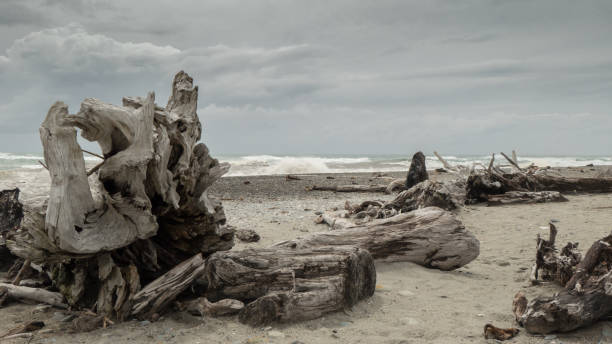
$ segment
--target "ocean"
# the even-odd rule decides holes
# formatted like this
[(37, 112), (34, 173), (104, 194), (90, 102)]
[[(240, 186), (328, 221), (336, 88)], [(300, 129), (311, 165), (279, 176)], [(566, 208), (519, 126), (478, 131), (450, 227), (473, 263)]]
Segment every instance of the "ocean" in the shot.
[[(232, 166), (227, 176), (273, 175), (288, 174), (323, 173), (374, 172), (407, 171), (410, 165), (411, 156), (391, 155), (310, 155), (306, 156), (276, 155), (217, 155), (216, 158), (223, 162), (229, 162)], [(592, 165), (612, 165), (612, 156), (560, 156), (556, 157), (536, 156), (518, 156), (520, 166), (526, 166), (532, 163), (538, 166), (564, 167)], [(37, 162), (43, 159), (42, 154), (24, 154), (0, 153), (0, 170), (23, 169), (39, 169), (43, 167)], [(461, 164), (470, 166), (474, 163), (488, 164), (490, 159), (489, 155), (457, 156), (442, 156), (451, 164)], [(443, 167), (441, 163), (432, 155), (425, 158), (428, 169)], [(504, 158), (496, 153), (496, 164), (507, 164)], [(85, 159), (89, 162), (94, 163), (100, 159), (86, 155)]]

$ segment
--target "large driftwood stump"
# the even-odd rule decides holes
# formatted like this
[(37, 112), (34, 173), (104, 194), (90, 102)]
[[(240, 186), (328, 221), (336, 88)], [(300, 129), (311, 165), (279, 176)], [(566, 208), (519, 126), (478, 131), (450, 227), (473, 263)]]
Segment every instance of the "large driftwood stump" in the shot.
[(218, 252), (209, 257), (206, 263), (206, 280), (208, 287), (206, 295), (210, 300), (235, 299), (248, 303), (239, 313), (239, 321), (255, 326), (275, 322), (290, 322), (317, 318), (327, 313), (350, 307), (360, 300), (370, 296), (375, 292), (376, 274), (372, 256), (365, 250), (353, 247), (337, 247), (316, 247), (305, 249), (282, 248), (254, 249), (240, 251)]
[(419, 151), (413, 155), (410, 167), (406, 177), (405, 186), (408, 189), (419, 183), (423, 182), (429, 178), (427, 173), (425, 161), (425, 157), (423, 153)]
[(353, 246), (360, 247), (369, 251), (375, 259), (385, 261), (403, 261), (412, 262), (427, 267), (445, 270), (452, 270), (468, 264), (479, 255), (479, 241), (473, 234), (466, 230), (462, 223), (451, 213), (436, 207), (428, 207), (382, 219), (372, 221), (366, 224), (329, 232), (320, 232), (304, 238), (279, 243), (277, 246), (297, 249), (327, 246)]
[[(201, 125), (197, 115), (198, 89), (189, 75), (181, 71), (174, 77), (171, 95), (165, 108), (155, 105), (153, 92), (143, 98), (135, 97), (124, 98), (122, 106), (111, 105), (93, 98), (84, 99), (78, 114), (70, 115), (65, 104), (58, 102), (51, 107), (40, 129), (46, 165), (52, 178), (48, 201), (22, 204), (24, 216), (16, 230), (9, 231), (6, 244), (15, 255), (43, 265), (70, 306), (88, 308), (100, 313), (121, 318), (130, 314), (130, 302), (140, 290), (140, 286), (150, 283), (193, 256), (207, 256), (217, 251), (230, 249), (233, 245), (233, 229), (227, 226), (221, 203), (207, 194), (208, 188), (228, 170), (229, 166), (212, 158), (206, 146), (198, 142), (201, 138)], [(84, 138), (98, 143), (104, 160), (90, 171), (86, 170), (83, 153), (77, 142), (75, 128), (79, 128)], [(146, 310), (134, 312), (148, 315), (151, 309), (158, 311), (177, 295), (167, 290), (148, 293)]]
[(522, 294), (517, 294), (513, 303), (516, 320), (530, 333), (544, 334), (555, 332), (567, 332), (582, 327), (587, 326), (612, 313), (612, 270), (610, 264), (612, 260), (612, 234), (593, 244), (586, 254), (583, 260), (575, 267), (575, 271), (565, 286), (564, 290), (550, 297), (538, 297), (528, 302)]

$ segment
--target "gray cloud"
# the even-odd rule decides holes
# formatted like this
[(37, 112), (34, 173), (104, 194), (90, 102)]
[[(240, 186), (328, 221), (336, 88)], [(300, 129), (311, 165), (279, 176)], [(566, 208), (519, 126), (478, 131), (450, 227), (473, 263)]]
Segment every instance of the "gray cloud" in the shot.
[(65, 100), (75, 112), (83, 98), (92, 96), (118, 104), (124, 95), (143, 95), (150, 90), (156, 91), (158, 104), (167, 100), (171, 76), (181, 68), (193, 75), (200, 88), (200, 114), (205, 130), (204, 140), (218, 153), (408, 153), (418, 149), (437, 149), (450, 153), (485, 153), (510, 147), (534, 154), (611, 154), (608, 136), (612, 128), (610, 92), (612, 88), (612, 21), (612, 4), (604, 0), (581, 3), (566, 1), (393, 1), (288, 1), (268, 4), (260, 1), (173, 1), (31, 0), (19, 1), (7, 0), (0, 3), (0, 119), (0, 150), (39, 151), (37, 129), (49, 106), (57, 99)]

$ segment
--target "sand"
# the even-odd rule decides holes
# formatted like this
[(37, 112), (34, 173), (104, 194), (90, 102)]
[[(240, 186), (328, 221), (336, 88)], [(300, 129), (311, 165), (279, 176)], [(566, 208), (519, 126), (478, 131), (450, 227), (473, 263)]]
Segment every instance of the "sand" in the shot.
[[(154, 323), (131, 321), (88, 333), (72, 334), (61, 332), (35, 335), (32, 343), (301, 343), (494, 343), (481, 335), (486, 322), (501, 327), (514, 327), (511, 305), (514, 294), (522, 289), (529, 298), (542, 294), (550, 295), (559, 288), (547, 283), (537, 286), (529, 286), (529, 270), (534, 261), (536, 233), (548, 234), (547, 224), (550, 219), (559, 219), (557, 242), (578, 241), (583, 252), (596, 240), (608, 234), (612, 228), (612, 194), (593, 195), (568, 195), (569, 202), (561, 203), (491, 207), (479, 205), (465, 207), (458, 212), (458, 217), (481, 241), (481, 253), (477, 259), (463, 268), (450, 272), (427, 269), (411, 263), (377, 263), (377, 289), (373, 297), (358, 304), (351, 310), (330, 314), (322, 318), (302, 323), (253, 328), (240, 324), (236, 317), (214, 318), (201, 318), (178, 312), (166, 314), (160, 321)], [(255, 229), (263, 239), (257, 243), (237, 243), (234, 249), (249, 247), (264, 247), (277, 242), (329, 229), (324, 225), (315, 225), (316, 212), (344, 206), (344, 201), (358, 202), (368, 199), (391, 199), (390, 195), (355, 193), (307, 192), (304, 187), (315, 184), (386, 183), (388, 179), (375, 177), (372, 173), (334, 175), (302, 175), (300, 181), (287, 181), (284, 176), (225, 177), (213, 187), (212, 193), (222, 198), (229, 223), (239, 228)], [(612, 322), (601, 321), (591, 327), (569, 333), (550, 336), (532, 336), (523, 331), (510, 343), (612, 343)], [(46, 320), (50, 329), (62, 326), (58, 309), (39, 310), (36, 306), (14, 303), (0, 310), (0, 333), (11, 327), (17, 322), (34, 319)], [(34, 197), (48, 188), (48, 177), (44, 171), (0, 172), (0, 189), (15, 186), (22, 188), (24, 198)], [(597, 168), (559, 169), (565, 175), (595, 175), (602, 170)], [(449, 178), (444, 174), (431, 174), (434, 179)], [(388, 176), (400, 177), (404, 175), (389, 172)], [(12, 342), (21, 343), (28, 340), (19, 339)]]

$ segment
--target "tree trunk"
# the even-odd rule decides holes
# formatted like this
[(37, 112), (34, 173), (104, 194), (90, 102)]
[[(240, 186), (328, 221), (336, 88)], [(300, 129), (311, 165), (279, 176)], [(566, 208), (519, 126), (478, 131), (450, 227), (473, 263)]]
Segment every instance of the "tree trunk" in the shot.
[(415, 185), (429, 179), (428, 174), (426, 169), (425, 158), (424, 154), (419, 151), (413, 155), (410, 167), (406, 177), (405, 186), (408, 190)]
[(313, 248), (325, 246), (355, 246), (368, 250), (375, 259), (385, 261), (406, 261), (415, 263), (426, 267), (444, 270), (452, 270), (468, 264), (479, 255), (479, 241), (473, 234), (466, 230), (462, 223), (451, 213), (436, 207), (429, 207), (383, 219), (375, 220), (364, 225), (328, 232), (320, 232), (304, 238), (278, 243), (276, 247), (295, 248)]
[(223, 252), (214, 253), (206, 262), (206, 280), (207, 288), (206, 297), (213, 301), (227, 298), (239, 300), (248, 303), (239, 315), (239, 321), (255, 326), (276, 322), (290, 322), (317, 318), (327, 313), (350, 307), (360, 300), (372, 295), (375, 289), (376, 277), (375, 267), (371, 255), (365, 250), (352, 247), (318, 247), (305, 249), (276, 248)]

